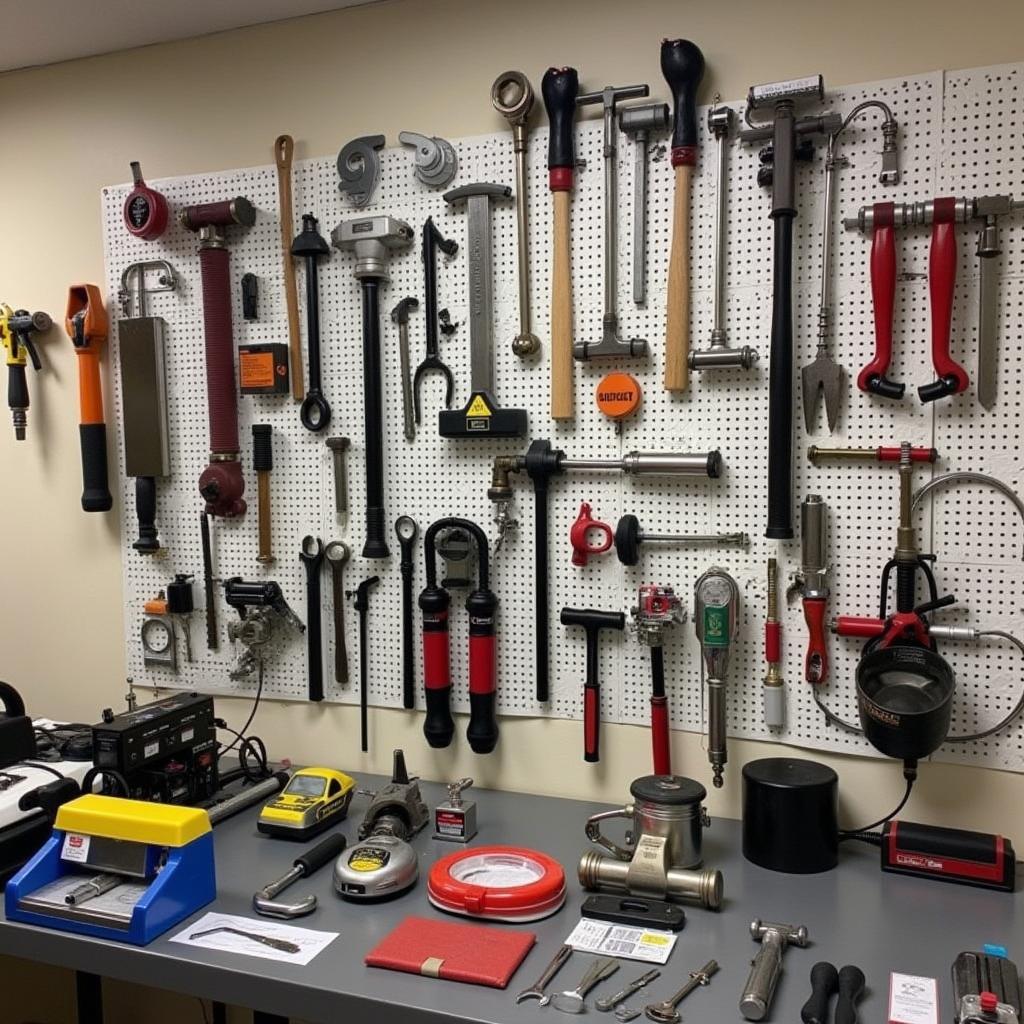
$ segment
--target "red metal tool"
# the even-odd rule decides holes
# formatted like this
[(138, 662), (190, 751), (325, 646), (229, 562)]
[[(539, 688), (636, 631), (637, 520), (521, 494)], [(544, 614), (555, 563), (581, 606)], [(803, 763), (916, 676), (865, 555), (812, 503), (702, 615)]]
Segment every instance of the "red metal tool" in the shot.
[[(613, 538), (612, 530), (607, 523), (593, 519), (591, 515), (592, 509), (589, 503), (582, 501), (578, 516), (570, 528), (570, 541), (573, 549), (572, 564), (578, 566), (586, 566), (590, 555), (603, 554), (612, 548)], [(603, 535), (603, 541), (596, 544), (591, 543), (591, 530)]]
[[(827, 460), (873, 462), (899, 462), (902, 450), (897, 446), (884, 446), (873, 448), (825, 448), (812, 445), (807, 448), (808, 461), (816, 465)], [(909, 454), (912, 462), (936, 463), (940, 455), (936, 448), (910, 447)]]
[(893, 316), (896, 278), (896, 262), (894, 220), (894, 202), (874, 203), (874, 223), (870, 261), (871, 285), (873, 304), (876, 348), (874, 358), (858, 375), (858, 387), (863, 391), (894, 399), (903, 398), (906, 385), (888, 380), (887, 373), (891, 363), (893, 344)]

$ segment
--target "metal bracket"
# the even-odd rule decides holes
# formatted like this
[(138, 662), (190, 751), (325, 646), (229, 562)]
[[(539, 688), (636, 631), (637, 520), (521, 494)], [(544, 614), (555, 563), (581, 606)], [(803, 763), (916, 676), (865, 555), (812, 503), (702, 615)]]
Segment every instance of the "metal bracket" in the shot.
[(339, 189), (348, 195), (354, 206), (363, 207), (369, 203), (379, 178), (379, 159), (376, 153), (383, 148), (386, 141), (383, 135), (358, 137), (347, 143), (340, 151), (337, 161), (337, 167), (340, 178)]
[(445, 187), (456, 177), (458, 162), (454, 148), (447, 140), (436, 137), (430, 137), (414, 132), (404, 131), (399, 133), (398, 139), (402, 145), (415, 148), (415, 158), (414, 173), (417, 179), (430, 187)]

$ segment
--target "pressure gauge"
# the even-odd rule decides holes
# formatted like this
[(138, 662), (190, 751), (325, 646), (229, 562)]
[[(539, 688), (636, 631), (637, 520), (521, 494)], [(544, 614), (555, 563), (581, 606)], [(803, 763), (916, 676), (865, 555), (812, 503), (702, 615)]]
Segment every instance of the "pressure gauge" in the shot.
[(705, 647), (728, 647), (738, 631), (738, 586), (730, 575), (719, 569), (711, 568), (699, 578), (695, 587), (695, 625), (700, 643)]
[(150, 616), (143, 620), (140, 635), (143, 651), (144, 665), (166, 667), (176, 670), (176, 650), (174, 629), (171, 620), (165, 616)]

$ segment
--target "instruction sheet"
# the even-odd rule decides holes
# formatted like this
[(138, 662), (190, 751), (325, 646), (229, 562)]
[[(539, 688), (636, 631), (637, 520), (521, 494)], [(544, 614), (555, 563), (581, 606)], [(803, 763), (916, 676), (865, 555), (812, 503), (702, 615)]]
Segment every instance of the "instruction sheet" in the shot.
[(171, 937), (170, 941), (198, 948), (212, 949), (305, 966), (310, 962), (337, 937), (339, 933), (296, 927), (275, 921), (215, 913), (208, 913)]
[(631, 927), (586, 918), (581, 920), (564, 942), (572, 946), (575, 950), (658, 964), (666, 963), (678, 937), (672, 932)]

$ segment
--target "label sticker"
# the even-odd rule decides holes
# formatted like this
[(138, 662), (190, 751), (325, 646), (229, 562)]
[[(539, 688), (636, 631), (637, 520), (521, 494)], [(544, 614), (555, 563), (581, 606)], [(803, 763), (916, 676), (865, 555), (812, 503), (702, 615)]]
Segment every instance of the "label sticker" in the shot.
[(467, 417), (490, 417), (492, 412), (482, 395), (476, 394), (472, 399), (467, 411)]
[(66, 861), (77, 863), (87, 863), (90, 844), (90, 836), (72, 833), (66, 833), (61, 853), (61, 858)]
[(576, 950), (665, 965), (677, 940), (676, 933), (663, 931), (628, 927), (590, 919), (582, 919), (564, 941)]
[(144, 745), (144, 757), (148, 759), (157, 755), (160, 749), (159, 741)]

